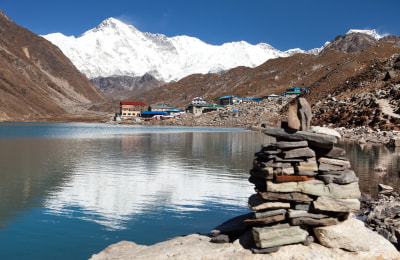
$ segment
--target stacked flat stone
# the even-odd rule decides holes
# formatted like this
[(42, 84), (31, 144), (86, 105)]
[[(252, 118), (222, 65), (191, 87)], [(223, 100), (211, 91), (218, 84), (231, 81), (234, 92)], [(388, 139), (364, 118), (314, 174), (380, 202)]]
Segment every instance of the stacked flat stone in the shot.
[(254, 240), (257, 247), (253, 251), (259, 253), (266, 253), (278, 250), (280, 246), (298, 243), (309, 244), (315, 240), (318, 241), (319, 227), (339, 224), (348, 217), (349, 213), (359, 211), (360, 203), (358, 199), (361, 195), (356, 174), (351, 170), (349, 161), (344, 157), (345, 150), (333, 146), (337, 140), (335, 136), (313, 133), (306, 131), (292, 131), (276, 128), (267, 128), (264, 133), (277, 139), (276, 143), (262, 145), (261, 152), (257, 152), (250, 174), (249, 181), (255, 185), (256, 194), (249, 197), (249, 208), (255, 212), (254, 218), (246, 219), (244, 223), (251, 226)]

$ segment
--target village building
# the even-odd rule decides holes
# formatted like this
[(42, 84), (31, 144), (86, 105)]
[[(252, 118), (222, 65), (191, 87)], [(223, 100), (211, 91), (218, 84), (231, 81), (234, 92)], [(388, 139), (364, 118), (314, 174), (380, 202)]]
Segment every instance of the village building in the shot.
[(119, 117), (118, 116), (122, 118), (132, 118), (140, 116), (141, 112), (143, 112), (145, 105), (145, 103), (143, 102), (125, 102), (121, 101), (120, 104), (120, 112), (115, 116)]
[(192, 104), (205, 104), (207, 103), (203, 98), (199, 97), (196, 97), (192, 99)]
[(271, 94), (267, 96), (266, 95), (266, 99), (271, 100), (277, 98), (281, 97), (280, 96), (276, 94)]
[(148, 107), (148, 111), (153, 112), (161, 111), (165, 111), (170, 112), (171, 110), (175, 109), (174, 107), (170, 106), (167, 104), (162, 104), (164, 105), (159, 104), (157, 105), (151, 105)]
[(215, 98), (214, 99), (214, 100), (218, 100), (220, 104), (221, 105), (223, 106), (236, 104), (241, 102), (241, 98), (238, 97), (233, 95), (229, 95), (231, 96), (223, 96)]
[(240, 103), (247, 104), (251, 103), (255, 103), (259, 102), (264, 98), (260, 97), (243, 97), (242, 96), (241, 101)]
[(208, 113), (209, 112), (218, 110), (218, 108), (215, 104), (211, 103), (202, 103), (198, 104), (189, 104), (186, 109), (187, 113), (191, 113), (196, 116), (200, 115), (204, 113)]
[(146, 121), (155, 119), (156, 120), (160, 120), (164, 117), (169, 117), (170, 115), (171, 114), (167, 111), (143, 111), (141, 114), (142, 119), (144, 119)]
[(292, 96), (296, 96), (301, 94), (306, 91), (306, 88), (287, 88), (286, 92), (282, 93), (282, 96), (288, 96), (286, 95)]

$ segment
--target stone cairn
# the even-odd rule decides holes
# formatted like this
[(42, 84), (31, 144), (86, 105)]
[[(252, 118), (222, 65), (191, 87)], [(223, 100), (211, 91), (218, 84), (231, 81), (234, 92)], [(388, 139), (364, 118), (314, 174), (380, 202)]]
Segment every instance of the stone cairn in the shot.
[(268, 128), (264, 130), (265, 134), (276, 138), (277, 142), (263, 145), (260, 151), (256, 153), (249, 181), (255, 185), (256, 194), (249, 197), (249, 208), (255, 212), (252, 217), (244, 220), (245, 224), (251, 227), (255, 244), (254, 253), (267, 253), (276, 251), (282, 246), (290, 244), (302, 243), (308, 245), (315, 241), (323, 239), (324, 226), (336, 225), (347, 219), (350, 213), (359, 211), (360, 203), (358, 199), (361, 195), (356, 174), (351, 170), (349, 161), (344, 157), (345, 153), (343, 149), (333, 146), (337, 141), (337, 136), (332, 135), (332, 130), (315, 127), (311, 129), (310, 125), (311, 117), (311, 107), (304, 98), (299, 98), (297, 106), (290, 106), (287, 127), (283, 128)]

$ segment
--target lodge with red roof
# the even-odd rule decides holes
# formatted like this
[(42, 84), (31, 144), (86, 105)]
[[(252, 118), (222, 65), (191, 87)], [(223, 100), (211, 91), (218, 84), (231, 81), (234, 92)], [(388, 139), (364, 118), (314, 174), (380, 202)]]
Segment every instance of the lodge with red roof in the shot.
[(145, 103), (143, 102), (122, 102), (121, 100), (120, 105), (120, 115), (118, 115), (122, 118), (131, 118), (140, 116), (140, 113), (144, 111), (145, 105)]

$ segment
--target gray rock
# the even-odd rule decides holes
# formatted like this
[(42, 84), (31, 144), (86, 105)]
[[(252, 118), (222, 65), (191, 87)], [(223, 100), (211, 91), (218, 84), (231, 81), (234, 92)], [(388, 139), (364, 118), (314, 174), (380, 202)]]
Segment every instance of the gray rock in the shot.
[(318, 175), (318, 172), (316, 171), (299, 171), (298, 170), (297, 175), (300, 175), (312, 177)]
[(288, 167), (284, 168), (281, 168), (281, 173), (284, 175), (291, 175), (295, 174), (295, 168), (293, 167)]
[(301, 148), (293, 149), (286, 151), (283, 152), (284, 156), (284, 159), (303, 158), (306, 158), (315, 157), (315, 151), (307, 147), (305, 148)]
[(273, 209), (290, 208), (290, 203), (280, 202), (265, 202), (259, 194), (255, 194), (251, 196), (250, 195), (248, 202), (249, 209), (254, 211), (267, 210)]
[(341, 135), (335, 130), (330, 128), (317, 126), (312, 126), (310, 129), (310, 131), (314, 133), (323, 134), (327, 135), (334, 136), (339, 140), (341, 139)]
[(318, 159), (318, 163), (319, 161), (320, 165), (323, 164), (337, 166), (341, 167), (341, 169), (349, 169), (351, 166), (349, 161), (347, 160), (345, 160), (335, 159), (331, 158), (322, 157)]
[(318, 227), (313, 229), (317, 239), (321, 244), (327, 247), (334, 248), (339, 248), (354, 252), (359, 251), (370, 251), (370, 245), (369, 241), (374, 241), (375, 237), (380, 235), (375, 234), (371, 231), (364, 228), (364, 223), (354, 218), (350, 218), (337, 225), (324, 227)]
[(389, 192), (393, 191), (393, 187), (392, 187), (388, 185), (382, 184), (378, 184), (378, 187), (379, 191), (391, 191)]
[(300, 121), (301, 125), (301, 129), (299, 130), (305, 131), (309, 131), (310, 129), (310, 124), (312, 117), (311, 107), (310, 105), (305, 98), (299, 98), (298, 101), (298, 117)]
[(301, 141), (305, 140), (308, 141), (309, 145), (313, 147), (317, 147), (330, 150), (336, 142), (337, 142), (336, 137), (327, 135), (318, 134), (302, 131), (292, 132), (288, 132), (284, 130), (286, 129), (274, 128), (267, 128), (263, 130), (262, 131), (262, 132), (268, 135), (288, 141)]
[(284, 212), (283, 214), (266, 217), (262, 218), (258, 218), (248, 219), (244, 220), (244, 224), (251, 226), (264, 226), (273, 223), (280, 222), (286, 219), (286, 215)]
[(266, 181), (266, 187), (268, 192), (299, 192), (311, 195), (343, 199), (359, 198), (361, 195), (359, 188), (358, 182), (342, 185), (332, 183), (325, 185), (324, 181), (318, 180), (309, 180), (311, 181), (297, 182), (291, 182), (275, 183), (271, 181)]
[(336, 158), (343, 158), (345, 155), (345, 150), (342, 148), (337, 147), (333, 147), (333, 148), (329, 150), (324, 150), (318, 152), (322, 154), (318, 154), (320, 158), (321, 157)]
[(294, 105), (290, 105), (288, 111), (288, 127), (295, 130), (301, 130), (301, 124), (300, 120), (298, 116), (297, 106)]
[(257, 248), (253, 248), (251, 249), (254, 254), (267, 254), (272, 253), (277, 251), (282, 247), (278, 246), (277, 247), (261, 248), (262, 249)]
[(278, 156), (273, 156), (272, 158), (272, 156), (268, 159), (272, 159), (276, 162), (291, 163), (298, 163), (304, 161), (304, 159), (302, 158), (297, 158), (285, 159)]
[(276, 209), (278, 210), (273, 210), (267, 211), (257, 212), (253, 215), (255, 215), (255, 218), (264, 218), (268, 217), (282, 214), (286, 214), (287, 210), (285, 209)]
[(290, 220), (290, 224), (296, 226), (308, 225), (309, 226), (326, 226), (335, 225), (339, 223), (338, 219), (334, 218), (328, 218), (318, 219), (307, 217), (300, 217), (298, 218), (291, 218)]
[(288, 142), (282, 141), (277, 143), (277, 147), (283, 150), (299, 148), (303, 148), (308, 147), (308, 142), (306, 141), (296, 141)]
[(222, 234), (212, 237), (211, 238), (210, 242), (215, 243), (229, 243), (230, 241), (229, 236), (224, 234)]
[(301, 162), (295, 167), (297, 172), (317, 172), (318, 170), (318, 165), (316, 161), (315, 157), (311, 157), (306, 160), (307, 161)]
[(334, 171), (322, 172), (316, 177), (319, 179), (323, 181), (327, 184), (332, 183), (343, 184), (347, 184), (360, 181), (359, 180), (354, 171), (346, 169), (347, 170), (341, 171)]
[(295, 210), (301, 210), (308, 211), (310, 208), (310, 204), (295, 204)]
[(314, 208), (322, 211), (341, 212), (358, 212), (360, 209), (360, 201), (357, 199), (341, 199), (322, 197), (318, 197), (313, 203)]
[(260, 248), (267, 248), (285, 245), (291, 244), (298, 243), (305, 241), (309, 234), (306, 230), (302, 229), (298, 226), (290, 226), (286, 224), (281, 225), (275, 225), (271, 227), (264, 227), (256, 228), (258, 227), (253, 228), (253, 235), (255, 242), (256, 246)]
[(289, 193), (275, 192), (260, 192), (258, 193), (264, 201), (292, 201), (296, 202), (309, 203), (313, 201), (313, 199), (308, 196), (308, 195), (296, 192)]
[(327, 218), (330, 216), (323, 214), (309, 213), (309, 212), (302, 210), (297, 210), (289, 209), (288, 212), (288, 217), (290, 218), (294, 218), (305, 217), (317, 219)]
[(314, 241), (315, 240), (313, 236), (308, 236), (304, 242), (303, 241), (303, 245), (307, 246), (311, 245)]

